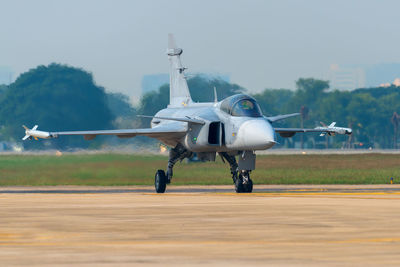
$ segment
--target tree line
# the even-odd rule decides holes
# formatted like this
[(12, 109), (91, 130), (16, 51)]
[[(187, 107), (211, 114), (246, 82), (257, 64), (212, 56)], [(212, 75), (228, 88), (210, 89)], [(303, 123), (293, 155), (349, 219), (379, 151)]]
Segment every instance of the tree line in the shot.
[[(262, 93), (253, 95), (259, 102), (264, 112), (268, 114), (299, 112), (301, 113), (300, 120), (294, 123), (293, 119), (284, 122), (285, 126), (295, 126), (299, 127), (302, 120), (305, 127), (312, 127), (321, 126), (321, 122), (328, 124), (334, 121), (340, 126), (353, 128), (353, 136), (320, 137), (317, 135), (304, 135), (304, 142), (307, 147), (316, 148), (330, 147), (335, 148), (382, 148), (384, 149), (397, 147), (397, 134), (394, 133), (394, 122), (392, 118), (400, 109), (400, 88), (393, 86), (386, 88), (364, 88), (351, 91), (343, 91), (333, 90), (329, 88), (329, 82), (307, 78), (309, 79), (300, 78), (296, 83), (297, 91), (281, 89), (266, 89)], [(302, 139), (297, 135), (297, 139), (286, 141), (288, 146), (294, 145), (291, 141)]]
[[(131, 105), (128, 97), (120, 93), (110, 93), (94, 82), (92, 74), (82, 69), (60, 64), (51, 64), (47, 66), (40, 66), (22, 74), (10, 86), (0, 85), (0, 141), (19, 142), (24, 133), (21, 126), (26, 123), (29, 128), (38, 123), (39, 129), (60, 131), (73, 130), (96, 130), (103, 129), (149, 127), (149, 119), (136, 117), (137, 114), (153, 115), (159, 110), (166, 107), (169, 102), (169, 84), (162, 85), (157, 91), (150, 92), (141, 97), (139, 104), (135, 107)], [(265, 116), (297, 112), (301, 112), (301, 116), (275, 123), (280, 127), (315, 127), (336, 121), (337, 125), (353, 128), (353, 136), (321, 137), (317, 134), (298, 134), (292, 138), (283, 139), (278, 137), (279, 147), (316, 148), (397, 148), (397, 133), (400, 120), (400, 88), (395, 87), (381, 88), (366, 88), (349, 91), (341, 91), (330, 89), (329, 82), (310, 78), (301, 78), (296, 81), (296, 90), (282, 89), (266, 89), (262, 92), (252, 95), (258, 102)], [(246, 88), (216, 78), (210, 79), (200, 75), (189, 79), (188, 83), (193, 100), (197, 102), (213, 102), (215, 86), (219, 100), (234, 94), (247, 92)], [(119, 140), (115, 137), (101, 137), (89, 142), (77, 137), (65, 137), (39, 142), (23, 142), (24, 149), (39, 149), (54, 148), (58, 149), (79, 148), (98, 148), (102, 146), (131, 142), (135, 139)], [(139, 138), (137, 142), (152, 143), (145, 138)]]

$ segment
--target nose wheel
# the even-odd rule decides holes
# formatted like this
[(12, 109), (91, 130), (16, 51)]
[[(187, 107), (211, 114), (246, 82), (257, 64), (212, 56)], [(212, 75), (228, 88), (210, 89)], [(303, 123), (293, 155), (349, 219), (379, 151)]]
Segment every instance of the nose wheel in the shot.
[(250, 178), (250, 174), (249, 171), (240, 171), (239, 175), (238, 176), (235, 181), (235, 191), (238, 193), (251, 193), (253, 189), (253, 182)]

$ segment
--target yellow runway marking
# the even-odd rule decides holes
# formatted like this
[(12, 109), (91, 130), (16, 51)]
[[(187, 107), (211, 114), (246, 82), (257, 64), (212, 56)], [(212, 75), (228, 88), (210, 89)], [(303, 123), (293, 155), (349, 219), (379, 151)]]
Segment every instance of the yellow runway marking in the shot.
[(268, 191), (264, 193), (238, 194), (236, 193), (215, 193), (215, 194), (228, 196), (245, 197), (287, 197), (291, 198), (302, 197), (300, 198), (313, 197), (319, 198), (321, 197), (330, 198), (334, 198), (341, 197), (349, 199), (349, 198), (354, 199), (365, 199), (388, 200), (400, 200), (400, 192), (322, 192), (324, 193), (318, 192), (301, 192), (303, 193), (295, 192), (289, 192), (279, 193), (273, 192), (269, 193)]
[(286, 197), (290, 198), (294, 197), (299, 197), (303, 198), (310, 197), (322, 198), (320, 197), (331, 198), (336, 198), (340, 197), (350, 199), (365, 199), (388, 200), (400, 200), (400, 192), (329, 192), (325, 191), (321, 192), (313, 192), (303, 191), (301, 192), (265, 192), (247, 193), (243, 193), (239, 194), (234, 192), (200, 192), (186, 193), (188, 192), (180, 193), (168, 193), (164, 194), (150, 193), (142, 193), (142, 195), (157, 196), (163, 198), (173, 197), (196, 196), (194, 195), (201, 196), (233, 196), (236, 198), (242, 198), (263, 197), (267, 198), (278, 197)]
[(216, 193), (216, 194), (233, 196), (277, 196), (275, 195), (284, 196), (301, 196), (306, 195), (304, 196), (311, 195), (319, 196), (334, 195), (352, 196), (355, 195), (399, 195), (400, 197), (400, 192), (305, 192), (305, 191), (300, 193), (298, 192), (281, 192), (283, 193), (275, 192), (269, 192), (255, 193), (245, 194), (247, 193), (242, 194), (234, 193)]

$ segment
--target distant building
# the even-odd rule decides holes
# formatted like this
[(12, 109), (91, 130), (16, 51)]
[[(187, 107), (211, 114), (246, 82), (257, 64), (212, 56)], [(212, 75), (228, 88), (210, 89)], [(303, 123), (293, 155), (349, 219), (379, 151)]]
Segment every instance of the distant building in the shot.
[(400, 87), (400, 78), (396, 78), (392, 83), (383, 83), (378, 86), (381, 87), (385, 87), (383, 88), (391, 87), (392, 85), (396, 87)]
[(329, 75), (330, 87), (333, 89), (337, 89), (342, 91), (347, 90), (353, 90), (357, 88), (361, 88), (365, 87), (365, 72), (362, 68), (358, 67), (342, 67), (337, 64), (333, 64), (330, 66)]
[(366, 77), (366, 86), (369, 87), (376, 87), (382, 84), (393, 82), (396, 78), (400, 77), (400, 63), (387, 63), (383, 64), (377, 64), (365, 67)]
[[(142, 95), (152, 91), (157, 91), (161, 86), (165, 84), (169, 84), (169, 74), (161, 73), (163, 74), (156, 74), (144, 75), (142, 79), (141, 85), (142, 91)], [(187, 74), (188, 78), (196, 76), (200, 76), (206, 79), (212, 80), (213, 79), (220, 79), (227, 82), (230, 82), (230, 76), (226, 74), (221, 74), (201, 73), (189, 73)]]
[(387, 87), (392, 85), (398, 86), (400, 81), (395, 79), (397, 79), (400, 77), (400, 63), (381, 63), (383, 64), (367, 65), (345, 65), (331, 64), (330, 67), (328, 77), (327, 77), (330, 82), (330, 87), (334, 89), (345, 90), (352, 90), (357, 88), (376, 87)]
[(8, 67), (2, 66), (0, 66), (0, 84), (10, 84), (13, 80), (13, 74), (12, 70)]

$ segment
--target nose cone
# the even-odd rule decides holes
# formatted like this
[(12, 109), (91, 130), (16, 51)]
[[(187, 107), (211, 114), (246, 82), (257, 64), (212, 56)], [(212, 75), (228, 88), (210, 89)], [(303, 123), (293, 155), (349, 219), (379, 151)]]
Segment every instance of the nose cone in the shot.
[(276, 143), (274, 138), (275, 134), (274, 135), (274, 130), (269, 122), (263, 119), (256, 119), (247, 121), (241, 125), (239, 130), (238, 137), (247, 150), (262, 150), (270, 148)]

